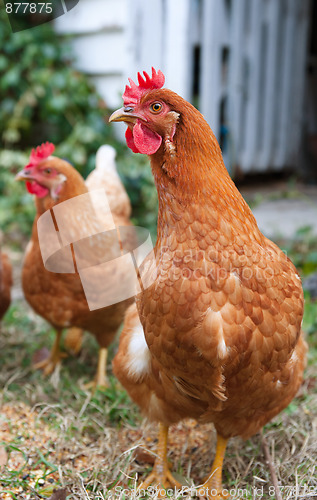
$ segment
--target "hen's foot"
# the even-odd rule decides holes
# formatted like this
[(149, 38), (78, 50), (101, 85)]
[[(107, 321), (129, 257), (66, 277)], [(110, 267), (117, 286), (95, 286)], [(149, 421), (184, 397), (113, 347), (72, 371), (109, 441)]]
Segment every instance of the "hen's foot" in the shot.
[(223, 463), (227, 442), (228, 440), (217, 434), (217, 442), (216, 453), (211, 472), (209, 477), (205, 483), (200, 487), (198, 489), (198, 496), (201, 498), (206, 498), (209, 500), (217, 500), (226, 499), (226, 500), (230, 498), (228, 491), (222, 489), (222, 469)]
[[(162, 471), (162, 467), (155, 462), (155, 464), (152, 471), (149, 475), (138, 487), (138, 491), (142, 490), (146, 490), (150, 485), (157, 487), (158, 492), (160, 489), (165, 490), (172, 488), (176, 488), (178, 490), (182, 488), (182, 486), (173, 476), (169, 470), (165, 471)], [(165, 492), (161, 490), (161, 494), (165, 497)]]
[(42, 369), (44, 374), (44, 375), (48, 375), (54, 372), (56, 368), (61, 362), (63, 358), (67, 357), (67, 353), (62, 353), (60, 350), (61, 331), (57, 331), (55, 341), (51, 351), (49, 355), (43, 359), (41, 359), (37, 362), (33, 363), (33, 369)]
[(106, 376), (105, 375), (102, 379), (98, 379), (97, 377), (91, 381), (87, 383), (84, 384), (83, 387), (86, 390), (92, 390), (92, 392), (94, 392), (98, 389), (104, 390), (102, 389), (107, 389), (110, 385)]
[(138, 490), (145, 490), (151, 485), (157, 487), (159, 495), (160, 496), (166, 497), (164, 489), (175, 488), (179, 489), (183, 486), (175, 479), (171, 473), (168, 468), (167, 455), (167, 445), (168, 427), (160, 423), (159, 426), (159, 431), (157, 453), (157, 457), (154, 464), (152, 471), (146, 479), (139, 485)]
[(107, 353), (107, 349), (105, 348), (100, 348), (98, 361), (97, 372), (94, 380), (84, 385), (85, 390), (93, 390), (93, 393), (97, 388), (104, 389), (105, 389), (109, 387), (109, 383), (106, 375)]
[(41, 361), (32, 365), (33, 369), (36, 370), (40, 369), (43, 370), (44, 375), (49, 375), (54, 372), (57, 367), (61, 364), (61, 360), (66, 357), (68, 356), (62, 352), (57, 360), (54, 356), (54, 358), (51, 358), (51, 356), (45, 360)]

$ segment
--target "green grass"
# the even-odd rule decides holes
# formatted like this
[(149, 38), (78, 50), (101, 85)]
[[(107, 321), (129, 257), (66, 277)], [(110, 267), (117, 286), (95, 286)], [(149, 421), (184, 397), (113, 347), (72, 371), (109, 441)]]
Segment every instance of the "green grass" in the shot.
[[(93, 377), (96, 369), (98, 348), (94, 337), (85, 333), (82, 350), (78, 357), (69, 356), (64, 360), (60, 371), (45, 379), (40, 371), (32, 371), (32, 355), (43, 346), (51, 347), (55, 333), (42, 319), (35, 315), (24, 301), (18, 300), (12, 305), (0, 327), (0, 388), (0, 449), (4, 447), (9, 459), (0, 472), (0, 498), (24, 500), (49, 499), (54, 489), (67, 487), (72, 499), (128, 498), (125, 488), (132, 494), (138, 477), (143, 477), (152, 467), (149, 463), (136, 460), (133, 449), (138, 444), (155, 452), (156, 440), (156, 427), (144, 423), (139, 411), (113, 376), (109, 376), (110, 388), (92, 394), (83, 387)], [(271, 451), (278, 480), (284, 489), (284, 497), (290, 500), (299, 498), (294, 488), (297, 483), (301, 495), (317, 490), (315, 442), (317, 438), (314, 423), (317, 412), (317, 303), (305, 292), (305, 313), (303, 323), (309, 345), (308, 362), (304, 384), (299, 394), (287, 408), (265, 427), (265, 435)], [(224, 464), (224, 483), (228, 489), (243, 490), (243, 499), (274, 499), (270, 491), (272, 482), (262, 450), (260, 435), (243, 443), (240, 439), (230, 440)], [(172, 471), (183, 481), (190, 476), (192, 484), (201, 484), (210, 467), (215, 447), (215, 435), (210, 424), (195, 426), (186, 422), (178, 424), (171, 429), (169, 454)], [(302, 272), (317, 246), (309, 231), (303, 231), (303, 241), (286, 242), (302, 266)], [(111, 373), (111, 360), (118, 346), (116, 341), (110, 350), (108, 372)], [(7, 428), (6, 434), (1, 434), (1, 428)]]
[[(1, 382), (5, 389), (1, 392), (2, 404), (15, 405), (22, 401), (34, 409), (38, 433), (44, 425), (48, 436), (44, 449), (24, 447), (25, 428), (21, 435), (16, 434), (10, 442), (0, 442), (6, 448), (9, 458), (13, 452), (20, 454), (23, 459), (22, 465), (16, 469), (6, 467), (0, 474), (3, 493), (8, 492), (10, 498), (49, 498), (55, 488), (67, 486), (72, 493), (71, 498), (109, 499), (110, 491), (119, 491), (123, 481), (133, 492), (135, 481), (135, 473), (144, 474), (152, 468), (146, 464), (136, 464), (132, 452), (124, 453), (122, 446), (118, 446), (118, 434), (131, 431), (132, 435), (126, 444), (127, 451), (134, 445), (133, 434), (142, 424), (141, 415), (114, 378), (110, 376), (111, 387), (104, 391), (98, 391), (93, 395), (83, 389), (83, 385), (93, 377), (96, 365), (97, 347), (93, 338), (87, 334), (79, 358), (68, 357), (64, 362), (58, 377), (44, 378), (40, 372), (31, 370), (31, 358), (36, 349), (53, 343), (54, 332), (22, 302), (11, 307), (2, 326), (0, 349), (2, 359)], [(315, 462), (313, 450), (312, 419), (317, 407), (316, 385), (312, 391), (305, 390), (279, 416), (266, 426), (265, 432), (268, 440), (275, 449), (276, 467), (281, 483), (288, 487), (290, 492), (296, 476), (305, 478), (302, 487), (313, 484), (312, 472)], [(245, 443), (234, 439), (229, 446), (225, 464), (224, 481), (228, 489), (243, 490), (245, 499), (253, 499), (255, 488), (264, 489), (263, 498), (270, 498), (269, 489), (271, 481), (262, 452), (260, 439), (258, 435)], [(307, 381), (314, 377), (314, 365), (317, 361), (316, 338), (317, 303), (307, 297), (304, 324), (310, 344), (309, 365), (306, 377)], [(197, 485), (208, 470), (215, 442), (210, 439), (210, 428), (206, 426), (207, 450), (191, 457), (199, 463), (193, 464), (189, 474)], [(170, 450), (173, 470), (182, 478), (188, 476), (188, 457), (180, 453), (186, 442), (186, 435), (182, 431), (180, 450)], [(92, 448), (99, 458), (83, 466), (80, 470), (72, 464), (73, 456), (83, 454), (90, 457)], [(150, 449), (155, 449), (155, 427), (147, 427), (136, 436), (143, 440), (148, 433), (151, 437)], [(300, 449), (308, 438), (304, 457)], [(261, 478), (265, 483), (260, 482), (256, 478)], [(29, 465), (30, 455), (33, 461)]]
[(317, 334), (316, 336), (317, 328), (317, 301), (312, 301), (308, 293), (305, 293), (305, 305), (303, 323), (303, 327), (307, 334), (311, 336), (311, 344), (317, 348)]
[[(4, 319), (0, 345), (1, 351), (0, 358), (2, 366), (6, 366), (6, 373), (2, 369), (1, 378), (6, 390), (2, 394), (4, 404), (14, 398), (27, 403), (37, 404), (42, 399), (43, 395), (50, 399), (51, 404), (57, 404), (63, 407), (63, 402), (67, 401), (67, 406), (72, 408), (73, 412), (80, 412), (84, 403), (88, 422), (92, 413), (95, 417), (97, 414), (111, 423), (127, 423), (134, 426), (138, 412), (131, 410), (131, 403), (126, 393), (119, 385), (114, 377), (110, 377), (110, 387), (104, 391), (98, 390), (93, 396), (89, 393), (89, 403), (86, 405), (87, 391), (81, 388), (94, 377), (97, 362), (98, 346), (93, 336), (85, 334), (82, 351), (79, 357), (70, 356), (64, 361), (57, 381), (52, 378), (43, 377), (42, 371), (32, 371), (32, 357), (35, 351), (44, 346), (50, 347), (54, 342), (55, 332), (44, 321), (33, 313), (26, 304), (21, 302), (12, 306)], [(25, 383), (34, 388), (40, 386), (41, 390), (38, 396), (35, 390), (31, 396), (25, 388)], [(17, 367), (19, 367), (18, 377), (14, 381), (9, 381), (16, 372)], [(116, 345), (112, 345), (110, 351), (111, 358)]]
[[(138, 410), (131, 402), (125, 392), (113, 376), (109, 377), (110, 387), (105, 390), (97, 390), (94, 394), (84, 389), (84, 384), (92, 380), (96, 370), (98, 347), (93, 337), (85, 334), (82, 351), (78, 358), (70, 356), (65, 359), (59, 374), (47, 378), (39, 371), (32, 371), (32, 357), (35, 351), (44, 346), (50, 347), (54, 339), (54, 331), (48, 327), (46, 323), (35, 315), (24, 302), (19, 302), (11, 306), (2, 324), (0, 336), (0, 362), (2, 367), (0, 375), (0, 386), (4, 388), (0, 393), (0, 406), (17, 405), (21, 402), (33, 408), (38, 421), (38, 433), (45, 426), (45, 439), (49, 440), (45, 445), (50, 451), (46, 453), (31, 442), (31, 449), (20, 444), (28, 438), (25, 428), (9, 442), (2, 441), (0, 432), (0, 446), (4, 446), (9, 457), (15, 452), (23, 455), (23, 464), (17, 470), (7, 467), (0, 474), (0, 493), (9, 492), (12, 498), (22, 498), (16, 492), (20, 489), (25, 494), (40, 495), (39, 498), (47, 498), (53, 493), (53, 488), (62, 487), (64, 482), (55, 478), (51, 485), (49, 479), (61, 466), (61, 461), (57, 457), (57, 449), (65, 450), (65, 457), (62, 461), (63, 477), (73, 478), (77, 483), (79, 478), (67, 458), (73, 454), (73, 450), (80, 447), (83, 453), (89, 455), (91, 448), (95, 442), (106, 458), (109, 454), (109, 449), (105, 454), (102, 436), (106, 436), (105, 444), (111, 448), (116, 446), (115, 435), (122, 426), (135, 427), (141, 424), (141, 418)], [(82, 471), (81, 476), (89, 491), (94, 491), (98, 483), (106, 478), (103, 469)], [(42, 473), (31, 487), (30, 483), (40, 469)], [(112, 468), (120, 468), (114, 461)], [(39, 479), (44, 480), (44, 486), (39, 483)], [(109, 355), (113, 356), (114, 345)], [(32, 455), (32, 464), (27, 463)], [(55, 438), (50, 440), (51, 432)]]
[(291, 241), (284, 240), (278, 242), (279, 245), (292, 261), (296, 267), (300, 270), (302, 276), (304, 277), (312, 273), (317, 271), (317, 239), (312, 230), (311, 226), (304, 226), (295, 233), (294, 237)]

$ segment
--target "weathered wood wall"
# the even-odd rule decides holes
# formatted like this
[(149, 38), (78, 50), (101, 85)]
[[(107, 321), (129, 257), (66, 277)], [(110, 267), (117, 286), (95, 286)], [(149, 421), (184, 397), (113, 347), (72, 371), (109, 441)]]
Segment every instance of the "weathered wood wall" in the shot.
[(220, 141), (228, 170), (238, 167), (244, 172), (260, 172), (270, 169), (280, 170), (297, 164), (302, 128), (306, 46), (309, 21), (310, 0), (86, 0), (80, 0), (79, 4), (67, 14), (57, 19), (55, 24), (58, 32), (74, 34), (73, 42), (78, 68), (90, 75), (109, 106), (114, 108), (121, 104), (120, 96), (128, 77), (135, 78), (137, 71), (150, 70), (152, 66), (162, 69), (166, 76), (166, 85), (199, 107)]

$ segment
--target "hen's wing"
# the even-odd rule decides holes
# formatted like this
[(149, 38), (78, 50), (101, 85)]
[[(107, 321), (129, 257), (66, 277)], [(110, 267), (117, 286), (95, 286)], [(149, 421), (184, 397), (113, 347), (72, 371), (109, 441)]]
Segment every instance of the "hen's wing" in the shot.
[(179, 388), (180, 381), (163, 371), (158, 361), (151, 353), (148, 347), (135, 302), (127, 309), (123, 328), (120, 338), (119, 347), (113, 362), (113, 372), (128, 392), (131, 398), (138, 404), (142, 411), (150, 420), (163, 422), (168, 425), (172, 422), (176, 422), (180, 420), (184, 411), (193, 418), (198, 418), (201, 413), (205, 411), (207, 407), (206, 403), (197, 400), (197, 396), (188, 393)]
[(96, 156), (96, 167), (88, 176), (86, 180), (86, 185), (90, 191), (97, 189), (104, 188), (109, 202), (112, 214), (129, 218), (131, 213), (131, 208), (130, 201), (123, 185), (117, 172), (115, 160), (116, 152), (114, 148), (108, 145), (103, 145), (98, 150)]

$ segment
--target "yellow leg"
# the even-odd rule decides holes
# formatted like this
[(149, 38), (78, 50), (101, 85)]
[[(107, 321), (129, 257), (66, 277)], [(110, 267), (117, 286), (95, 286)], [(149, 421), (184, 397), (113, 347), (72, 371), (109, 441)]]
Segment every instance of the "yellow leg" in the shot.
[(222, 437), (221, 435), (217, 434), (217, 441), (216, 452), (210, 475), (204, 485), (200, 488), (200, 492), (204, 490), (205, 492), (203, 496), (210, 499), (219, 499), (228, 498), (228, 495), (222, 493), (222, 472), (223, 462), (227, 445), (228, 439)]
[(105, 388), (109, 387), (109, 385), (108, 380), (106, 375), (107, 355), (108, 353), (107, 348), (100, 348), (99, 350), (97, 370), (96, 374), (95, 379), (87, 384), (84, 385), (85, 389), (91, 389), (91, 387), (94, 391), (97, 387), (101, 388)]
[(60, 344), (62, 333), (62, 329), (56, 331), (56, 335), (54, 343), (49, 357), (33, 365), (33, 369), (43, 369), (43, 374), (47, 375), (51, 374), (55, 369), (57, 365), (61, 363), (62, 358), (66, 357), (66, 353), (61, 353), (60, 348)]
[(157, 452), (157, 457), (156, 457), (152, 472), (138, 488), (139, 490), (148, 488), (151, 485), (155, 485), (160, 486), (166, 489), (171, 486), (173, 487), (180, 488), (182, 484), (175, 480), (168, 468), (167, 455), (168, 426), (166, 426), (161, 423), (159, 425), (159, 430)]
[(99, 353), (97, 370), (96, 377), (96, 386), (103, 387), (108, 387), (109, 385), (106, 374), (107, 357), (108, 353), (107, 348), (100, 348)]

